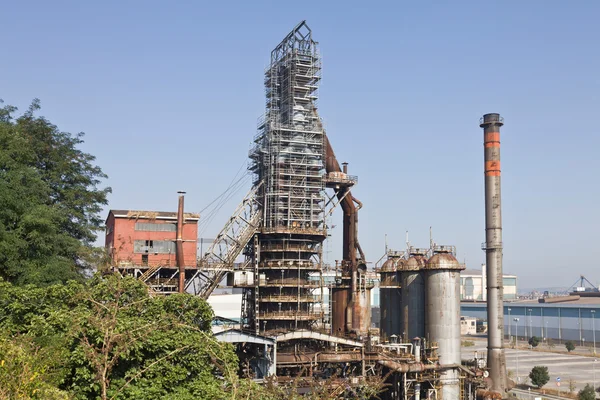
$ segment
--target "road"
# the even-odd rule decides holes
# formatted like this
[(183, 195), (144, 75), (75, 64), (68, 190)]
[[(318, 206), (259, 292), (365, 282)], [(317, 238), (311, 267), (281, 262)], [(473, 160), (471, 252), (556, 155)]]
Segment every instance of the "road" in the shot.
[(525, 390), (518, 389), (514, 389), (511, 391), (517, 394), (517, 398), (522, 399), (535, 399), (536, 397), (540, 397), (545, 400), (564, 400), (568, 398), (563, 397), (559, 397), (554, 395), (550, 395), (546, 394), (542, 395), (538, 393), (532, 392)]
[[(528, 376), (531, 369), (535, 366), (547, 366), (550, 374), (550, 380), (544, 387), (556, 389), (556, 378), (560, 376), (561, 384), (561, 390), (569, 391), (569, 379), (575, 380), (576, 392), (581, 389), (588, 383), (592, 385), (594, 381), (597, 388), (600, 384), (600, 358), (587, 357), (578, 355), (549, 353), (538, 351), (506, 349), (506, 354), (507, 370), (512, 371), (514, 380), (518, 375), (521, 383), (530, 383)], [(476, 351), (479, 357), (485, 358), (487, 353), (486, 346), (486, 341), (478, 338), (462, 340), (471, 340), (475, 343), (475, 347), (462, 347), (462, 359), (473, 359)], [(517, 360), (518, 362), (518, 373), (517, 370)]]

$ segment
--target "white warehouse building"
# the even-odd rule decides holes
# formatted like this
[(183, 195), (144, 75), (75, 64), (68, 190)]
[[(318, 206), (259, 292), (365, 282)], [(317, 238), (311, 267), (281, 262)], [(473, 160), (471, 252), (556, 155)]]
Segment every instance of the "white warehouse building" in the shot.
[[(486, 280), (486, 265), (482, 264), (481, 270), (473, 269), (466, 269), (460, 272), (460, 289), (461, 301), (479, 301), (483, 302), (487, 301)], [(504, 300), (508, 301), (517, 300), (517, 275), (503, 274)]]

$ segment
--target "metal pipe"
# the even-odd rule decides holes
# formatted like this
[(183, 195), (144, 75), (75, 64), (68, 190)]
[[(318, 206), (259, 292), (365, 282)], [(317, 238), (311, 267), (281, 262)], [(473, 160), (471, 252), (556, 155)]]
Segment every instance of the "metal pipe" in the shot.
[(176, 260), (179, 273), (179, 282), (178, 289), (179, 293), (185, 293), (185, 267), (183, 249), (183, 236), (184, 214), (184, 196), (186, 192), (182, 191), (178, 191), (179, 197), (177, 217), (176, 249)]
[(498, 113), (484, 114), (479, 126), (484, 129), (484, 162), (485, 184), (486, 236), (485, 250), (486, 254), (487, 289), (488, 345), (488, 359), (487, 364), (490, 370), (491, 390), (503, 394), (507, 388), (506, 363), (503, 342), (503, 333), (504, 327), (503, 314), (502, 239), (500, 145), (500, 128), (503, 124), (503, 119)]

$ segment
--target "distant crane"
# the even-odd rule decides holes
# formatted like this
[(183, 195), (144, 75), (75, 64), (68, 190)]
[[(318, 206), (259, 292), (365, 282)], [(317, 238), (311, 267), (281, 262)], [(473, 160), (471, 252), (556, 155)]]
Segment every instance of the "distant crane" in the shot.
[(579, 279), (578, 279), (571, 285), (567, 291), (575, 294), (585, 292), (600, 292), (600, 290), (593, 284), (584, 276), (580, 275)]

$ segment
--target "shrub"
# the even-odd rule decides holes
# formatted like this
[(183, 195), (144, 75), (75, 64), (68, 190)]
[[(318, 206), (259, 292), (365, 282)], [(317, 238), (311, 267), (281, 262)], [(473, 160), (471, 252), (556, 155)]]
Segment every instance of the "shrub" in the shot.
[(568, 352), (570, 352), (574, 350), (575, 349), (575, 345), (571, 341), (567, 341), (565, 344), (565, 346)]
[(577, 399), (582, 400), (595, 400), (595, 395), (593, 386), (586, 384), (586, 385), (583, 389), (578, 392), (578, 396)]
[(528, 341), (529, 345), (530, 345), (534, 348), (538, 346), (540, 342), (540, 338), (536, 336), (532, 336)]
[(533, 385), (537, 386), (539, 388), (543, 387), (550, 379), (547, 366), (534, 366), (530, 373), (529, 377)]

